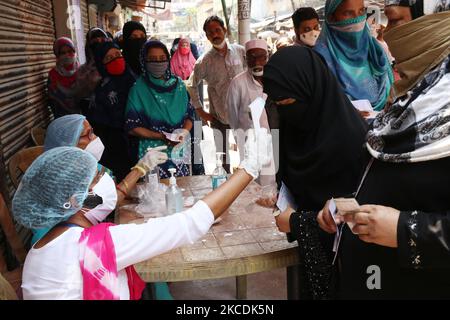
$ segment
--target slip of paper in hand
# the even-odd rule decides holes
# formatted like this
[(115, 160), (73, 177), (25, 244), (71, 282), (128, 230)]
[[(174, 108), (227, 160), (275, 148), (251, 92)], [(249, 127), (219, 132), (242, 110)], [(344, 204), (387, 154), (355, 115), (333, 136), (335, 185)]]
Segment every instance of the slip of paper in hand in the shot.
[(336, 205), (337, 211), (338, 214), (342, 215), (351, 214), (355, 213), (359, 211), (359, 205), (355, 198), (338, 198), (334, 199), (333, 199)]
[(162, 131), (162, 132), (168, 140), (172, 141), (173, 142), (179, 142), (179, 138), (178, 134), (174, 133), (170, 133)]
[(367, 112), (368, 113), (367, 118), (371, 119), (376, 117), (376, 116), (379, 112), (374, 110), (369, 100), (365, 99), (361, 100), (355, 100), (351, 101), (351, 102), (356, 109), (363, 112)]
[[(329, 205), (329, 210), (336, 224), (337, 224), (336, 217), (336, 215), (344, 216), (347, 215), (352, 215), (357, 212), (359, 211), (359, 205), (355, 198), (337, 198), (335, 199), (331, 199)], [(352, 222), (347, 222), (347, 224), (353, 232), (354, 223)]]

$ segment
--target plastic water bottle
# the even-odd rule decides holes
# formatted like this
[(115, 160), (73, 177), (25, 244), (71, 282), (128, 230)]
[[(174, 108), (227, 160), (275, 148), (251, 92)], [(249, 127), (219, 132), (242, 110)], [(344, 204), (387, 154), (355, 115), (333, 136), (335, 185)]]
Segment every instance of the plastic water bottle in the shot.
[(222, 152), (217, 152), (216, 155), (216, 167), (213, 172), (212, 175), (212, 188), (215, 189), (217, 188), (223, 183), (227, 180), (227, 174), (225, 170), (222, 165), (222, 161), (221, 158), (224, 153)]
[(183, 198), (182, 191), (178, 187), (176, 183), (176, 179), (174, 175), (176, 171), (176, 169), (174, 168), (170, 168), (169, 171), (171, 174), (171, 176), (169, 180), (169, 186), (166, 191), (165, 196), (167, 212), (168, 215), (183, 211)]
[(147, 185), (151, 190), (156, 190), (154, 189), (158, 188), (159, 182), (159, 167), (157, 166), (152, 170), (147, 173), (144, 180)]

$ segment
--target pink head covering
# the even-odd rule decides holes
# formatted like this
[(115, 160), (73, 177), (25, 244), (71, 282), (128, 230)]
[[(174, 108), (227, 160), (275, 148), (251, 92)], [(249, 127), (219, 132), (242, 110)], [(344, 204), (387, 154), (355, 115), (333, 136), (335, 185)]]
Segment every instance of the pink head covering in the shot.
[[(50, 82), (50, 86), (55, 88), (59, 84), (67, 88), (71, 87), (75, 80), (75, 74), (79, 67), (78, 61), (76, 57), (76, 49), (74, 44), (70, 38), (65, 37), (61, 37), (54, 41), (53, 50), (56, 57), (56, 66), (51, 70), (49, 74)], [(60, 54), (61, 48), (65, 46), (70, 47), (73, 51), (72, 58)], [(69, 59), (69, 63), (68, 65), (67, 59)]]
[(54, 42), (53, 49), (54, 53), (58, 58), (60, 50), (63, 46), (67, 46), (71, 48), (75, 53), (76, 51), (75, 46), (71, 39), (66, 37), (60, 37)]
[(171, 72), (178, 76), (183, 80), (187, 80), (193, 71), (196, 60), (193, 55), (191, 51), (186, 55), (181, 54), (181, 47), (183, 43), (187, 43), (190, 45), (189, 39), (185, 38), (181, 38), (179, 41), (177, 50), (175, 52), (171, 60)]
[(267, 43), (265, 40), (261, 39), (253, 39), (255, 40), (250, 40), (245, 43), (245, 48), (246, 52), (252, 49), (258, 48), (268, 51), (268, 48)]
[(190, 50), (190, 43), (188, 39), (186, 38), (180, 38), (178, 45), (177, 51), (181, 51), (182, 46), (183, 44), (187, 44), (187, 48), (189, 52)]

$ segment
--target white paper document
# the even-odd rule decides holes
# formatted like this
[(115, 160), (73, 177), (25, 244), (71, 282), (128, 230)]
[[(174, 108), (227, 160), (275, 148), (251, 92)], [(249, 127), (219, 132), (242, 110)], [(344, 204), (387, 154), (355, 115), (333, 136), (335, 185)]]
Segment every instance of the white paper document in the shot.
[(283, 182), (278, 196), (278, 199), (276, 205), (279, 210), (282, 211), (286, 210), (288, 206), (295, 210), (297, 209), (297, 206), (293, 197), (289, 190)]
[(169, 140), (175, 142), (179, 142), (178, 135), (179, 134), (173, 133), (169, 133), (162, 131), (162, 132), (166, 137)]
[(374, 111), (372, 106), (369, 100), (365, 99), (363, 100), (355, 100), (351, 101), (354, 107), (360, 111), (374, 112), (372, 111)]
[(351, 101), (353, 105), (357, 110), (365, 112), (367, 112), (370, 114), (367, 116), (365, 116), (365, 118), (370, 119), (372, 119), (376, 117), (379, 112), (374, 110), (369, 100), (363, 99), (365, 100), (357, 100)]
[(333, 219), (336, 226), (337, 231), (335, 235), (333, 247), (333, 252), (335, 253), (332, 264), (334, 265), (337, 255), (340, 241), (342, 233), (342, 227), (337, 224), (336, 219), (337, 209), (336, 204), (333, 198), (329, 201), (329, 204), (328, 209)]
[[(338, 214), (342, 216), (348, 214), (353, 214), (352, 211), (343, 212), (339, 212), (338, 207), (343, 208), (350, 208), (354, 206), (359, 206), (355, 199), (351, 198), (347, 199), (341, 198), (336, 199), (336, 200), (332, 198), (329, 203), (328, 209), (335, 223), (337, 232), (336, 231), (333, 248), (333, 252), (336, 252), (333, 261), (333, 265), (337, 256), (337, 255), (342, 234), (344, 225), (347, 224), (353, 234), (357, 234), (353, 231), (354, 223), (349, 221), (345, 223), (341, 223), (338, 225), (336, 218)], [(335, 203), (338, 202), (338, 204)]]

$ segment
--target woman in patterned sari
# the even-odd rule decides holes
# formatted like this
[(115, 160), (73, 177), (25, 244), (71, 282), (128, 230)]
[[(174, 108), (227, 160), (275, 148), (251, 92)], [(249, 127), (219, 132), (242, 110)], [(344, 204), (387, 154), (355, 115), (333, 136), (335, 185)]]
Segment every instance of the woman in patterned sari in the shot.
[(168, 169), (173, 166), (177, 169), (176, 176), (189, 176), (189, 169), (188, 165), (190, 157), (188, 150), (189, 146), (188, 139), (192, 124), (194, 110), (191, 105), (189, 96), (183, 81), (170, 72), (170, 56), (166, 46), (161, 41), (149, 40), (145, 44), (141, 53), (141, 64), (144, 72), (130, 91), (125, 116), (125, 125), (128, 132), (139, 139), (138, 146), (138, 156), (145, 153), (148, 148), (166, 145), (170, 161), (159, 167), (159, 176), (166, 179), (170, 176)]

